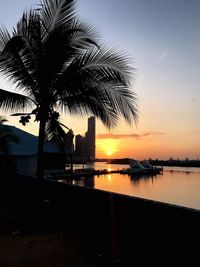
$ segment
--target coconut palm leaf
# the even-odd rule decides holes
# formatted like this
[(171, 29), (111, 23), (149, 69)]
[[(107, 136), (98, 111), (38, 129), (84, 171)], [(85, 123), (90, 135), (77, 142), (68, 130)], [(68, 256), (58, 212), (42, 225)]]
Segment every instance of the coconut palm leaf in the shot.
[[(103, 83), (112, 83), (119, 87), (123, 86), (127, 88), (130, 86), (130, 74), (133, 73), (133, 69), (127, 64), (127, 60), (121, 54), (112, 52), (109, 48), (109, 50), (103, 48), (99, 50), (96, 49), (90, 50), (80, 56), (75, 57), (73, 61), (68, 65), (66, 69), (57, 81), (54, 86), (58, 88), (60, 94), (63, 92), (65, 95), (68, 91), (73, 90), (74, 81), (75, 83), (78, 77), (80, 79), (85, 79), (85, 81), (90, 80), (94, 80)], [(70, 86), (67, 90), (65, 85), (67, 81)]]
[(46, 124), (45, 133), (45, 139), (50, 142), (56, 144), (58, 147), (62, 152), (64, 151), (65, 143), (65, 136), (66, 136), (65, 132), (62, 127), (58, 119), (56, 119), (53, 117), (51, 117)]
[(7, 41), (1, 54), (0, 61), (0, 66), (1, 70), (7, 78), (14, 82), (15, 85), (20, 89), (22, 89), (27, 92), (31, 96), (33, 96), (31, 88), (34, 86), (34, 80), (32, 76), (31, 75), (31, 71), (29, 67), (29, 63), (28, 60), (32, 56), (28, 53), (26, 48), (26, 44), (24, 40), (21, 36), (14, 36), (9, 40)]
[(0, 27), (0, 52), (1, 54), (5, 46), (8, 42), (10, 40), (11, 36), (9, 32), (6, 28), (2, 27), (1, 29)]
[[(60, 78), (55, 85), (60, 96), (60, 105), (63, 110), (67, 109), (68, 112), (73, 113), (79, 112), (84, 114), (85, 113), (92, 112), (98, 117), (102, 119), (105, 117), (105, 124), (109, 127), (116, 125), (116, 120), (119, 119), (119, 114), (126, 119), (130, 124), (133, 119), (136, 123), (138, 118), (137, 107), (137, 99), (134, 93), (130, 88), (130, 78), (131, 68), (128, 66), (127, 61), (124, 56), (117, 53), (112, 53), (110, 49), (103, 48), (99, 50), (94, 49), (75, 59), (69, 66)], [(99, 112), (95, 112), (94, 109), (99, 106), (99, 102), (103, 106), (103, 110), (99, 108)], [(109, 116), (102, 115), (106, 112), (109, 113)], [(65, 84), (69, 85), (66, 90)]]
[(0, 116), (0, 126), (5, 122), (7, 122), (7, 119), (3, 118), (5, 117)]
[(85, 49), (87, 51), (88, 48), (92, 48), (89, 46), (92, 45), (96, 47), (97, 48), (99, 48), (98, 40), (99, 41), (98, 35), (98, 31), (93, 27), (89, 25), (81, 23), (78, 18), (71, 21), (71, 30), (67, 33), (70, 34), (71, 34), (71, 38), (70, 43), (72, 47), (80, 48), (79, 55), (81, 51), (81, 55)]
[(72, 0), (41, 0), (41, 15), (43, 24), (48, 32), (50, 32), (55, 28), (67, 23), (72, 19), (73, 19), (75, 14), (74, 1)]
[(31, 114), (29, 113), (15, 113), (13, 114), (9, 115), (11, 116), (25, 116)]
[(0, 108), (2, 108), (6, 111), (17, 111), (27, 109), (31, 107), (33, 103), (32, 102), (29, 97), (16, 93), (7, 91), (2, 89), (0, 89)]

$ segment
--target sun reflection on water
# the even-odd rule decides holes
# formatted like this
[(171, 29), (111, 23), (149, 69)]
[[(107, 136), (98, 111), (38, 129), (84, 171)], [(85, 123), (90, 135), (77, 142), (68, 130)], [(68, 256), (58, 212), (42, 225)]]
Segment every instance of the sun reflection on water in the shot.
[(112, 175), (110, 174), (108, 174), (107, 177), (109, 183), (111, 183), (112, 179)]
[(110, 164), (108, 164), (107, 168), (108, 172), (112, 171), (112, 168)]

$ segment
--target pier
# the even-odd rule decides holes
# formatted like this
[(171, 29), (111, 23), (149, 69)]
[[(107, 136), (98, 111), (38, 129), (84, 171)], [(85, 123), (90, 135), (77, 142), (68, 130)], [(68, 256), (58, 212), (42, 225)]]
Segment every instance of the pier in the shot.
[(71, 172), (71, 170), (49, 170), (45, 172), (45, 177), (48, 178), (52, 179), (69, 178), (79, 178), (87, 176), (102, 175), (116, 173), (122, 173), (123, 170), (122, 169), (118, 170), (112, 170), (110, 171), (106, 169), (100, 170), (82, 169), (78, 169)]
[(129, 168), (125, 169), (109, 170), (105, 169), (101, 170), (97, 170), (91, 169), (87, 168), (89, 169), (78, 169), (73, 171), (73, 172), (70, 170), (58, 170), (46, 171), (45, 176), (46, 178), (50, 179), (54, 179), (56, 180), (62, 178), (67, 178), (65, 179), (72, 178), (79, 179), (82, 177), (91, 176), (98, 175), (96, 176), (111, 174), (115, 173), (133, 175), (138, 175), (136, 176), (142, 175), (146, 176), (147, 175), (155, 175), (161, 173), (162, 173), (163, 169), (159, 168), (146, 169), (142, 170), (133, 170)]

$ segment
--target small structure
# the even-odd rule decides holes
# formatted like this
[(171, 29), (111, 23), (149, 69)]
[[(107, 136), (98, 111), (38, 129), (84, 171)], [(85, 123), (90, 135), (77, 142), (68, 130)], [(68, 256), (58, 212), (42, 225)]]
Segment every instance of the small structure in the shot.
[[(7, 125), (7, 127), (11, 129), (14, 134), (18, 137), (19, 141), (16, 143), (10, 143), (10, 149), (8, 157), (10, 162), (12, 160), (12, 167), (15, 172), (19, 174), (34, 176), (36, 175), (37, 159), (37, 155), (38, 137), (22, 130), (16, 127)], [(44, 142), (44, 162), (45, 170), (63, 170), (64, 172), (66, 158), (64, 153), (61, 153), (57, 146), (48, 142)], [(6, 156), (0, 150), (0, 159)]]

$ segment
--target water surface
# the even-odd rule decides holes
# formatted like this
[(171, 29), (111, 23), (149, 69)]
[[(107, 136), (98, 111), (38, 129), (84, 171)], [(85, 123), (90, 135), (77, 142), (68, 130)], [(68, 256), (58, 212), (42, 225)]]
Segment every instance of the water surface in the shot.
[[(135, 196), (147, 199), (155, 200), (167, 203), (188, 207), (200, 210), (200, 168), (167, 167), (164, 167), (163, 174), (159, 174), (152, 176), (148, 176), (124, 175), (116, 173), (97, 176), (86, 177), (79, 180), (73, 180), (72, 183), (75, 184), (85, 186), (128, 195)], [(122, 165), (108, 164), (100, 162), (96, 162), (96, 163), (84, 166), (80, 165), (74, 165), (75, 168), (89, 167), (89, 168), (113, 170), (118, 169), (128, 168), (128, 165)]]

